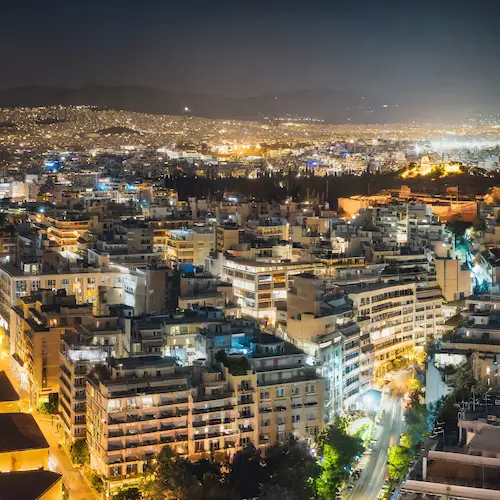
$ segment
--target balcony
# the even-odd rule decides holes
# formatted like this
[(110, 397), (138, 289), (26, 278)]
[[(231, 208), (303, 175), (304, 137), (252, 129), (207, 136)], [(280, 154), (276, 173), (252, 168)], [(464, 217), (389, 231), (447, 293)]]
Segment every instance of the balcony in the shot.
[(246, 427), (245, 427), (241, 425), (239, 427), (240, 433), (247, 433), (252, 432), (254, 431), (253, 427), (250, 426)]
[(253, 398), (243, 398), (238, 401), (237, 405), (240, 406), (250, 405), (254, 403)]
[(193, 410), (193, 414), (211, 413), (216, 412), (233, 410), (234, 409), (234, 405), (230, 404), (232, 405), (224, 405), (215, 407), (203, 408), (194, 408)]
[(245, 384), (240, 384), (238, 387), (238, 391), (243, 392), (251, 392), (255, 391), (255, 388)]
[(69, 370), (67, 369), (65, 365), (60, 365), (60, 369), (63, 374), (71, 381), (71, 374)]
[(202, 421), (193, 421), (193, 427), (199, 427), (217, 425), (225, 424), (230, 423), (235, 421), (235, 418), (226, 418), (224, 419), (213, 419)]
[(121, 437), (125, 435), (124, 431), (120, 430), (113, 430), (108, 432), (108, 438), (112, 438)]
[(209, 401), (233, 398), (234, 394), (233, 393), (228, 391), (220, 392), (213, 391), (212, 393), (207, 394), (200, 396), (197, 397), (194, 401), (196, 402)]

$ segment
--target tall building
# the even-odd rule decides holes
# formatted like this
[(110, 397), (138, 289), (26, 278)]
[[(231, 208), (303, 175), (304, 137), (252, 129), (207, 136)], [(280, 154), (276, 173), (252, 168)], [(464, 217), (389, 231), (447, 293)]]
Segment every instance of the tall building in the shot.
[(255, 374), (245, 357), (227, 358), (221, 372), (208, 371), (198, 372), (199, 368), (189, 369), (178, 367), (173, 358), (153, 356), (119, 359), (113, 359), (90, 374), (87, 379), (87, 441), (90, 449), (91, 467), (103, 477), (108, 490), (129, 483), (138, 482), (142, 474), (148, 471), (154, 458), (164, 446), (171, 446), (177, 453), (193, 459), (210, 456), (219, 453), (229, 457), (249, 443), (257, 444), (258, 428)]
[(258, 389), (259, 413), (259, 444), (265, 446), (282, 442), (292, 435), (301, 439), (313, 440), (322, 426), (324, 421), (323, 409), (324, 405), (324, 381), (317, 376), (314, 367), (307, 365), (307, 355), (292, 344), (267, 334), (259, 334), (251, 343), (251, 353), (249, 361), (255, 372)]
[(47, 400), (48, 396), (59, 391), (59, 349), (61, 336), (65, 333), (73, 331), (86, 322), (92, 323), (92, 307), (88, 305), (77, 305), (75, 296), (66, 296), (64, 292), (57, 293), (51, 290), (40, 290), (34, 295), (19, 298), (19, 305), (13, 307), (11, 311), (11, 328), (10, 335), (12, 355), (18, 364), (19, 377), (22, 385), (30, 392), (32, 404), (36, 407), (40, 401)]

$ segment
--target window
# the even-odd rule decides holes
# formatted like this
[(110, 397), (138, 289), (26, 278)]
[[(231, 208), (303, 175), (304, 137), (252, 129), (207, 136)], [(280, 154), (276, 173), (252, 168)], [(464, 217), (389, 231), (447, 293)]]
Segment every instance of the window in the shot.
[(307, 420), (310, 421), (315, 420), (317, 419), (317, 415), (314, 413), (308, 413), (307, 416)]
[(127, 464), (126, 468), (127, 472), (127, 474), (136, 474), (137, 472), (137, 464)]
[(285, 389), (283, 388), (278, 388), (276, 391), (276, 397), (280, 398), (285, 396)]
[(153, 405), (153, 397), (151, 396), (143, 396), (142, 399), (142, 407), (145, 408), (151, 408)]
[(120, 411), (121, 407), (120, 406), (120, 400), (109, 400), (108, 403), (108, 413), (117, 412), (115, 411)]
[(305, 387), (306, 393), (314, 393), (315, 391), (315, 384), (306, 384), (306, 389)]
[(296, 414), (298, 415), (292, 415), (292, 423), (295, 423), (300, 422), (300, 414)]

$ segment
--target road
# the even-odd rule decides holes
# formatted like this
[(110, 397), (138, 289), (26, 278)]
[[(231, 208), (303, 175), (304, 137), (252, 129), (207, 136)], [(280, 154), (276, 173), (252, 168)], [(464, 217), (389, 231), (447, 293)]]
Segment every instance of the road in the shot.
[[(60, 437), (56, 432), (56, 427), (55, 423), (50, 416), (41, 415), (34, 410), (33, 415), (46, 439), (50, 446), (49, 463), (50, 469), (63, 475), (63, 481), (68, 491), (71, 500), (95, 500), (96, 497), (91, 489), (82, 477), (79, 469), (74, 468), (69, 457), (60, 445)], [(18, 393), (21, 400), (20, 404), (22, 411), (28, 411), (30, 405), (28, 393), (22, 389), (10, 365), (14, 362), (10, 355), (0, 353), (0, 371), (5, 371), (14, 387)]]
[(401, 400), (392, 398), (388, 396), (384, 396), (381, 403), (382, 407), (385, 411), (380, 425), (377, 429), (377, 442), (368, 462), (355, 485), (354, 490), (343, 495), (344, 500), (375, 500), (384, 484), (387, 472), (387, 466), (388, 452), (389, 448), (399, 444), (400, 435), (403, 431), (403, 424), (402, 420), (403, 412), (402, 404)]

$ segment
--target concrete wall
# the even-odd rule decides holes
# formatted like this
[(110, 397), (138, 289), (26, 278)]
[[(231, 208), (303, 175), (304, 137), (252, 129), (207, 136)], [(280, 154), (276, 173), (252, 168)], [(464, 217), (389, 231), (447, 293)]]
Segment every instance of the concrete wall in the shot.
[(12, 452), (0, 453), (0, 472), (25, 470), (44, 469), (48, 469), (48, 463), (49, 449), (24, 450)]

